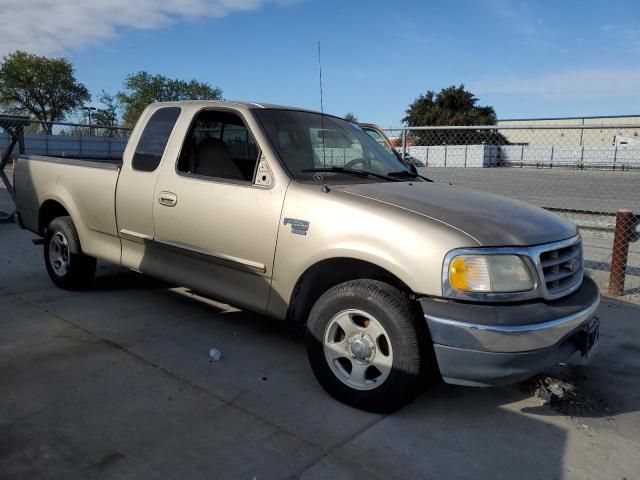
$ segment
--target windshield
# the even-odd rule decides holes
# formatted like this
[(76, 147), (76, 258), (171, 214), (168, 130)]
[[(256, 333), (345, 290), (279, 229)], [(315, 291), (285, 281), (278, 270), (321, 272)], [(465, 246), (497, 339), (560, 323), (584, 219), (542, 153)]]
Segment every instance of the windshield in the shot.
[(322, 175), (309, 170), (320, 169), (335, 169), (326, 173), (327, 180), (348, 178), (353, 182), (354, 176), (335, 170), (344, 169), (373, 173), (365, 180), (378, 181), (387, 181), (383, 178), (374, 175), (385, 175), (406, 170), (406, 166), (391, 153), (381, 146), (358, 126), (341, 119), (316, 113), (275, 109), (253, 110), (288, 171), (298, 180), (322, 180)]

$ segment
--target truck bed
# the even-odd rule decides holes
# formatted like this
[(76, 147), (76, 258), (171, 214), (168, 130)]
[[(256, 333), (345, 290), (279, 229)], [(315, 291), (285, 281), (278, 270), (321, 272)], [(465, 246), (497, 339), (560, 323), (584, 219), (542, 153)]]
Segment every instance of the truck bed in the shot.
[(16, 165), (15, 184), (15, 199), (22, 221), (27, 228), (42, 235), (44, 226), (43, 213), (46, 209), (48, 203), (55, 203), (63, 206), (72, 217), (81, 240), (85, 253), (96, 256), (100, 253), (103, 258), (105, 250), (114, 250), (113, 255), (117, 254), (118, 244), (113, 240), (118, 238), (115, 211), (115, 193), (122, 161), (114, 159), (104, 160), (29, 155), (19, 157)]

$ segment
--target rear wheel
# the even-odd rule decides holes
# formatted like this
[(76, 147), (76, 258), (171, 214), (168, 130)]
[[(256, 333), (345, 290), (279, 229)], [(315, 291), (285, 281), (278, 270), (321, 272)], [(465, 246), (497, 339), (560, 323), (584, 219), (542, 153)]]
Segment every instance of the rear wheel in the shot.
[(311, 310), (307, 325), (308, 333), (307, 348), (310, 364), (320, 384), (335, 398), (354, 407), (376, 412), (391, 412), (410, 401), (425, 385), (428, 370), (431, 366), (425, 363), (429, 351), (424, 332), (417, 329), (410, 302), (396, 289), (384, 283), (371, 280), (354, 280), (335, 286), (322, 295)]
[(75, 290), (85, 288), (89, 285), (95, 274), (96, 259), (83, 254), (77, 232), (70, 216), (62, 216), (54, 219), (46, 229), (44, 248), (44, 259), (48, 274), (56, 286), (65, 289)]

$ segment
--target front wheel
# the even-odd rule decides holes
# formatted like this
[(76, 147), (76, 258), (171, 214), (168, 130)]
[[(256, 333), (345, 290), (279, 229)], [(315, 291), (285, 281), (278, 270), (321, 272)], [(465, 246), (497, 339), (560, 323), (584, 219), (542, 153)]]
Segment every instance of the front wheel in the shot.
[(44, 259), (47, 271), (54, 284), (62, 289), (75, 290), (86, 288), (94, 277), (97, 259), (83, 254), (78, 235), (72, 220), (68, 215), (54, 219), (48, 226), (45, 233), (44, 254)]
[(410, 302), (396, 289), (384, 283), (371, 280), (354, 280), (335, 286), (322, 295), (311, 310), (307, 325), (307, 352), (312, 369), (319, 382), (329, 394), (342, 402), (361, 409), (377, 412), (391, 412), (412, 400), (424, 385), (427, 378), (426, 372), (430, 366), (425, 364), (425, 359), (429, 358), (425, 333), (417, 329)]

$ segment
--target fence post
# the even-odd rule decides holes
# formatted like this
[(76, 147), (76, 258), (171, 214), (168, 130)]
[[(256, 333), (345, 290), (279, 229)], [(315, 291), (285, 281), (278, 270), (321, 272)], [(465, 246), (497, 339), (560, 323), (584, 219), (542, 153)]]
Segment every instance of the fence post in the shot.
[(630, 241), (633, 234), (633, 228), (635, 216), (630, 210), (624, 209), (616, 211), (616, 221), (613, 244), (608, 293), (613, 296), (622, 296), (624, 293), (624, 288), (628, 255)]
[(444, 167), (448, 166), (447, 165), (447, 146), (445, 143), (444, 158)]
[(522, 169), (524, 158), (524, 145), (522, 145), (521, 148), (521, 167)]
[(406, 129), (403, 129), (402, 132), (402, 157), (403, 161), (405, 160), (406, 156)]
[(464, 162), (464, 166), (466, 169), (467, 165), (467, 153), (468, 145), (465, 144), (465, 149)]
[(25, 149), (25, 141), (24, 126), (20, 124), (17, 128), (18, 141), (19, 149), (19, 154), (24, 155), (26, 150)]

